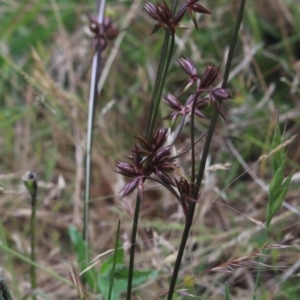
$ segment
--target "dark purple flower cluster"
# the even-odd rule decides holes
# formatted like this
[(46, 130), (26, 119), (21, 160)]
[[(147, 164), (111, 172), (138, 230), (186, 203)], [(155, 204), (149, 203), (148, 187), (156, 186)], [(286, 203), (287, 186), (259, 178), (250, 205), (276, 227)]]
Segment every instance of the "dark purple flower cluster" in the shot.
[(109, 17), (104, 17), (103, 24), (99, 23), (96, 17), (88, 13), (89, 27), (91, 31), (94, 35), (93, 42), (93, 46), (96, 50), (99, 46), (102, 50), (106, 48), (107, 44), (116, 38), (119, 32), (119, 31), (116, 25), (112, 21)]
[[(163, 96), (163, 99), (169, 107), (170, 107), (174, 110), (165, 118), (170, 118), (174, 123), (177, 119), (178, 115), (182, 115), (183, 117), (191, 113), (194, 105), (194, 111), (195, 115), (201, 118), (205, 118), (205, 117), (201, 110), (205, 108), (211, 103), (225, 120), (225, 116), (221, 106), (221, 101), (226, 100), (233, 97), (228, 90), (221, 88), (210, 88), (216, 79), (219, 72), (219, 67), (209, 64), (201, 77), (199, 77), (195, 66), (191, 59), (187, 58), (183, 58), (177, 61), (178, 63), (185, 72), (189, 77), (187, 81), (181, 89), (179, 97), (176, 97), (170, 93)], [(194, 86), (195, 84), (196, 86), (195, 92), (188, 97), (184, 105), (178, 100), (182, 95), (185, 92)]]
[(141, 200), (143, 200), (144, 181), (151, 176), (152, 173), (156, 174), (159, 179), (164, 183), (170, 185), (175, 185), (173, 181), (167, 173), (174, 170), (174, 166), (171, 154), (170, 147), (163, 147), (167, 137), (167, 128), (162, 128), (156, 131), (152, 139), (148, 139), (142, 135), (136, 137), (137, 143), (134, 144), (132, 151), (132, 155), (127, 157), (132, 163), (116, 161), (117, 172), (127, 177), (134, 178), (124, 186), (122, 190), (122, 197), (124, 197), (131, 193), (136, 188), (138, 188), (138, 192)]
[(180, 179), (175, 179), (176, 186), (178, 190), (180, 195), (181, 203), (185, 215), (187, 214), (188, 208), (187, 204), (191, 202), (197, 203), (197, 200), (192, 197), (191, 196), (192, 190), (192, 186), (191, 182), (189, 182), (184, 178), (180, 177)]
[[(181, 89), (178, 98), (171, 93), (163, 94), (163, 100), (173, 111), (165, 118), (170, 118), (175, 123), (179, 115), (182, 117), (181, 124), (176, 132), (174, 139), (168, 147), (164, 145), (167, 138), (167, 128), (162, 128), (156, 131), (151, 139), (142, 135), (136, 137), (136, 142), (133, 147), (131, 156), (127, 156), (130, 162), (117, 161), (116, 165), (118, 173), (130, 178), (121, 191), (123, 197), (127, 196), (136, 189), (142, 202), (144, 198), (144, 184), (147, 179), (154, 180), (165, 186), (179, 201), (185, 214), (187, 214), (188, 208), (188, 203), (198, 201), (192, 197), (193, 183), (188, 181), (183, 175), (177, 174), (179, 177), (175, 178), (173, 170), (178, 169), (175, 163), (175, 157), (171, 157), (171, 149), (178, 137), (184, 125), (185, 117), (194, 114), (201, 118), (206, 118), (202, 111), (209, 105), (213, 105), (220, 115), (225, 119), (224, 113), (221, 106), (221, 102), (233, 97), (225, 88), (211, 88), (219, 73), (219, 68), (211, 64), (208, 65), (202, 75), (198, 73), (195, 65), (192, 60), (186, 57), (176, 61), (188, 76), (188, 78)], [(180, 22), (187, 11), (190, 15), (197, 29), (196, 17), (196, 13), (210, 13), (207, 9), (197, 3), (199, 0), (188, 0), (174, 16), (164, 0), (153, 4), (146, 1), (145, 8), (149, 15), (157, 21), (152, 33), (161, 28), (165, 30), (169, 30), (174, 35), (176, 28), (183, 28)], [(192, 89), (192, 93), (188, 95), (184, 104), (179, 100), (185, 93)]]
[(164, 0), (160, 2), (157, 2), (155, 5), (150, 2), (146, 2), (145, 6), (144, 6), (147, 12), (153, 19), (157, 21), (156, 25), (152, 31), (152, 34), (156, 32), (159, 28), (165, 29), (169, 29), (173, 35), (175, 32), (176, 28), (187, 28), (179, 23), (187, 11), (188, 11), (194, 23), (196, 28), (198, 28), (196, 20), (195, 12), (196, 13), (212, 14), (207, 9), (196, 3), (200, 0), (189, 0), (181, 7), (177, 13), (173, 17), (171, 10)]
[[(161, 128), (155, 132), (153, 138), (149, 140), (143, 135), (136, 137), (137, 143), (135, 143), (132, 151), (132, 155), (127, 157), (131, 162), (131, 163), (120, 161), (116, 162), (117, 172), (132, 179), (121, 189), (122, 197), (125, 197), (137, 189), (142, 203), (144, 199), (144, 183), (146, 179), (152, 179), (166, 186), (175, 196), (181, 204), (185, 215), (187, 212), (187, 202), (196, 202), (196, 200), (191, 197), (191, 183), (182, 178), (178, 179), (173, 179), (170, 174), (172, 172), (176, 169), (176, 165), (174, 164), (174, 160), (171, 156), (170, 146), (164, 146), (167, 136), (167, 128)], [(156, 178), (152, 177), (151, 174), (155, 174)], [(179, 194), (178, 194), (174, 188), (178, 189)]]

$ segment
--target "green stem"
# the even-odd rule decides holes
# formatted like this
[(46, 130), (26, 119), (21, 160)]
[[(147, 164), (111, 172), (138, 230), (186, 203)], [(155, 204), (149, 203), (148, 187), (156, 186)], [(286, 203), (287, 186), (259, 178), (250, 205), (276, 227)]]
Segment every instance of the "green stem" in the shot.
[[(170, 300), (172, 299), (181, 263), (186, 244), (189, 234), (193, 219), (195, 208), (196, 203), (190, 203), (189, 205), (188, 212), (186, 218), (186, 222), (180, 245), (172, 276), (169, 290), (167, 299)], [(205, 169), (206, 162), (209, 151), (210, 145), (214, 131), (215, 126), (218, 119), (218, 112), (219, 111), (215, 110), (212, 118), (210, 124), (202, 155), (198, 173), (195, 187), (193, 190), (193, 198), (197, 198), (199, 192), (203, 177)], [(230, 47), (223, 80), (222, 88), (226, 88), (229, 76), (230, 69), (235, 48), (238, 34), (242, 19), (246, 0), (241, 0), (238, 14), (237, 19), (231, 40)]]
[[(173, 52), (175, 42), (174, 41), (174, 35), (172, 35), (168, 29), (165, 34), (163, 46), (156, 79), (153, 93), (150, 111), (147, 124), (147, 137), (150, 138), (153, 134), (155, 127), (162, 93), (170, 63)], [(136, 238), (138, 226), (138, 222), (140, 206), (140, 199), (138, 195), (137, 198), (134, 216), (132, 231), (130, 254), (129, 271), (128, 275), (127, 296), (127, 300), (131, 299), (132, 284), (134, 267), (134, 258), (135, 252)], [(177, 1), (174, 1), (173, 8), (177, 6)], [(172, 36), (170, 48), (169, 47), (169, 42), (170, 36)]]
[[(159, 66), (155, 83), (154, 88), (151, 105), (150, 112), (148, 119), (147, 126), (147, 137), (150, 138), (153, 134), (156, 124), (157, 117), (162, 93), (166, 78), (169, 67), (173, 52), (174, 46), (175, 34), (171, 34), (170, 30), (166, 30), (160, 59)], [(172, 3), (172, 9), (171, 7), (172, 16), (174, 16), (178, 4), (178, 0), (174, 0)], [(168, 48), (170, 36), (172, 36), (172, 39), (169, 51), (168, 52)]]
[[(196, 203), (190, 203), (189, 205), (188, 212), (186, 217), (186, 221), (177, 257), (173, 271), (168, 296), (168, 300), (172, 299), (177, 279), (178, 274), (186, 244), (187, 240), (189, 236), (189, 232), (191, 227), (194, 214), (195, 208)], [(197, 198), (202, 180), (205, 168), (206, 160), (209, 152), (209, 148), (210, 144), (213, 134), (216, 122), (218, 118), (218, 112), (216, 109), (211, 120), (210, 125), (204, 147), (200, 165), (196, 183), (194, 190), (193, 188), (194, 193), (192, 194), (193, 198)]]
[(154, 87), (151, 104), (150, 111), (147, 124), (147, 137), (151, 137), (153, 133), (155, 127), (157, 116), (153, 111), (157, 111), (156, 107), (159, 106), (159, 100), (158, 93), (163, 74), (164, 68), (165, 63), (168, 50), (169, 40), (170, 35), (169, 31), (166, 31), (163, 44), (160, 60)]
[[(31, 241), (31, 255), (30, 257), (32, 261), (36, 262), (35, 248), (36, 242), (36, 216), (37, 202), (36, 195), (34, 196), (32, 196), (32, 206), (30, 223)], [(31, 282), (31, 286), (32, 290), (36, 289), (37, 285), (36, 280), (36, 273), (35, 266), (33, 265), (31, 265), (30, 274)], [(35, 300), (36, 298), (34, 295), (33, 298)]]
[[(155, 129), (155, 126), (158, 114), (160, 102), (161, 100), (163, 90), (167, 76), (168, 71), (170, 64), (173, 52), (175, 41), (175, 36), (169, 32), (170, 36), (171, 34), (171, 41), (170, 45), (169, 50), (166, 57), (165, 65), (162, 72), (161, 79), (158, 89), (156, 97), (156, 100), (154, 104), (151, 122), (148, 138), (152, 136)], [(169, 36), (168, 35), (168, 40), (169, 38)]]
[[(159, 100), (158, 94), (160, 85), (164, 71), (164, 67), (166, 59), (166, 56), (168, 52), (169, 36), (168, 32), (166, 32), (163, 45), (162, 52), (158, 69), (158, 73), (156, 79), (153, 93), (151, 105), (150, 112), (148, 119), (147, 128), (147, 137), (151, 137), (153, 133), (155, 127), (155, 123), (157, 118), (157, 114), (155, 115), (154, 111), (157, 111), (157, 105), (159, 105)], [(140, 198), (141, 197), (137, 196), (132, 231), (131, 243), (130, 252), (130, 257), (128, 274), (127, 293), (127, 300), (131, 299), (132, 284), (134, 267), (134, 258), (135, 252), (136, 238), (138, 226), (139, 213), (140, 207)]]
[[(152, 98), (150, 113), (148, 118), (147, 125), (146, 134), (148, 138), (151, 138), (154, 132), (156, 124), (161, 97), (163, 89), (165, 83), (173, 52), (175, 42), (175, 38), (174, 34), (171, 34), (170, 30), (166, 30), (158, 70), (157, 76), (155, 82)], [(128, 275), (127, 296), (127, 300), (131, 299), (132, 284), (134, 267), (134, 258), (135, 252), (136, 238), (138, 226), (139, 213), (140, 207), (140, 199), (138, 195), (137, 198), (134, 216), (132, 231), (131, 245), (130, 252), (130, 258)], [(174, 17), (178, 1), (179, 0), (174, 0), (172, 6), (172, 14)], [(170, 48), (169, 45), (170, 35), (172, 38)]]
[[(36, 262), (35, 248), (36, 244), (36, 221), (37, 199), (37, 181), (36, 174), (35, 174), (31, 172), (27, 172), (22, 178), (24, 184), (31, 196), (31, 214), (30, 223), (31, 245), (31, 251), (30, 258), (32, 262)], [(32, 290), (35, 290), (37, 286), (36, 277), (36, 270), (35, 265), (32, 264), (30, 268), (30, 276), (31, 286)], [(33, 296), (31, 299), (36, 300), (36, 296)]]
[(131, 243), (130, 252), (130, 258), (128, 276), (127, 294), (127, 298), (125, 299), (129, 300), (131, 299), (132, 285), (133, 276), (134, 266), (135, 247), (136, 243), (136, 238), (138, 226), (139, 213), (140, 207), (140, 203), (141, 201), (139, 196), (137, 194), (137, 198), (134, 216), (132, 231)]
[[(262, 269), (260, 265), (259, 264), (257, 271), (257, 273), (255, 283), (253, 298), (253, 300), (256, 300), (257, 293), (259, 281), (260, 281), (261, 269)], [(267, 228), (264, 231), (264, 244), (267, 240), (267, 234), (269, 230), (269, 227), (265, 227)], [(265, 253), (265, 249), (263, 249), (262, 252), (262, 254), (259, 259), (258, 262), (261, 263), (263, 262), (263, 258)]]
[[(169, 52), (167, 49), (163, 49), (164, 57), (163, 55), (160, 62), (165, 65), (159, 67), (159, 70), (161, 70), (161, 74), (158, 74), (159, 78), (160, 78), (160, 82), (156, 82), (153, 95), (151, 112), (149, 116), (148, 123), (147, 136), (151, 137), (154, 131), (157, 117), (160, 100), (163, 88), (167, 74), (168, 68), (169, 67), (174, 45), (174, 36), (172, 36), (171, 44)], [(136, 239), (140, 206), (140, 199), (138, 195), (137, 198), (134, 216), (132, 231), (130, 254), (129, 271), (128, 275), (127, 296), (127, 300), (131, 300), (132, 282), (133, 278), (134, 262)], [(165, 41), (164, 46), (167, 47), (169, 43), (169, 35), (166, 31)], [(166, 55), (168, 60), (166, 62)]]
[(191, 162), (192, 166), (191, 181), (193, 183), (192, 190), (192, 194), (194, 194), (195, 184), (194, 186), (196, 173), (195, 166), (196, 166), (195, 159), (195, 144), (194, 125), (194, 118), (195, 114), (196, 102), (197, 98), (199, 95), (200, 94), (196, 93), (192, 102), (191, 120), (190, 125), (191, 143)]

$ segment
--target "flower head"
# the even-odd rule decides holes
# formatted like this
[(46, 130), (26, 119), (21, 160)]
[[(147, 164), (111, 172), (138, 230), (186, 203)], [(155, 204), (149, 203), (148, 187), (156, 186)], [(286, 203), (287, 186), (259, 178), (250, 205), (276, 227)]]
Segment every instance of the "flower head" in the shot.
[(209, 102), (212, 104), (222, 117), (225, 121), (225, 116), (221, 105), (221, 101), (223, 100), (227, 100), (231, 98), (233, 98), (231, 94), (228, 90), (221, 88), (214, 88), (216, 89), (212, 89), (209, 93)]
[(190, 16), (194, 24), (196, 29), (198, 30), (198, 27), (196, 17), (196, 13), (211, 14), (211, 12), (201, 5), (196, 3), (200, 0), (188, 0), (182, 7), (179, 11), (180, 12), (181, 10), (185, 10), (187, 9)]
[(184, 27), (179, 24), (183, 17), (186, 11), (186, 8), (181, 10), (174, 16), (172, 16), (172, 13), (169, 7), (165, 1), (161, 1), (163, 2), (157, 2), (155, 5), (150, 2), (146, 2), (145, 6), (144, 7), (147, 12), (153, 19), (157, 21), (157, 22), (151, 34), (155, 33), (157, 30), (161, 28), (167, 30), (165, 29), (170, 29), (170, 30), (174, 35), (176, 28), (186, 28)]
[(165, 118), (171, 118), (174, 123), (177, 119), (180, 114), (183, 118), (184, 117), (192, 112), (193, 102), (196, 101), (195, 106), (195, 113), (198, 117), (202, 118), (206, 118), (203, 114), (200, 110), (200, 109), (204, 109), (208, 104), (208, 103), (207, 99), (197, 98), (195, 94), (190, 95), (187, 99), (184, 105), (173, 95), (171, 93), (167, 93), (169, 94), (163, 95), (163, 99), (169, 107), (170, 107), (174, 110)]
[(181, 176), (179, 180), (175, 179), (175, 184), (179, 192), (181, 199), (182, 203), (181, 204), (185, 215), (187, 215), (188, 207), (188, 203), (192, 202), (197, 203), (197, 200), (192, 197), (191, 195), (192, 187), (192, 183), (187, 181), (187, 180), (182, 177)]
[(132, 151), (132, 155), (127, 157), (131, 162), (131, 163), (119, 161), (116, 162), (117, 172), (132, 179), (121, 189), (122, 198), (128, 195), (137, 188), (141, 201), (143, 201), (144, 182), (153, 173), (165, 184), (174, 186), (175, 184), (172, 179), (172, 178), (167, 174), (175, 169), (171, 155), (171, 150), (169, 146), (164, 146), (167, 136), (168, 129), (162, 128), (155, 131), (153, 137), (149, 139), (142, 135), (136, 137), (137, 143), (134, 144)]
[(191, 59), (187, 58), (180, 58), (182, 59), (178, 60), (177, 61), (180, 66), (189, 77), (187, 81), (183, 86), (181, 89), (180, 94), (181, 94), (190, 88), (196, 82), (199, 80), (196, 68), (194, 64)]
[(199, 89), (204, 89), (209, 87), (215, 80), (219, 72), (219, 67), (217, 67), (211, 64), (210, 63), (207, 67), (200, 80)]

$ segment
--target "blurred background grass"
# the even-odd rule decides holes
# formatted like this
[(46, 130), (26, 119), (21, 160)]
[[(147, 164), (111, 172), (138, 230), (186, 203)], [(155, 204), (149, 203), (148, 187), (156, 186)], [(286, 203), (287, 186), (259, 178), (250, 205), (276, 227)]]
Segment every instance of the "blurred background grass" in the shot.
[[(93, 54), (86, 13), (96, 11), (93, 1), (41, 0), (13, 1), (8, 0), (0, 2), (0, 158), (1, 214), (0, 227), (1, 241), (19, 253), (28, 256), (29, 250), (29, 233), (30, 200), (19, 179), (28, 170), (36, 172), (39, 178), (38, 237), (37, 253), (38, 263), (65, 277), (70, 262), (76, 261), (68, 233), (68, 226), (72, 224), (82, 230), (82, 202), (84, 167), (84, 150), (91, 60)], [(300, 33), (300, 7), (296, 1), (288, 0), (248, 1), (237, 47), (229, 86), (236, 98), (225, 104), (227, 122), (219, 121), (213, 141), (209, 161), (210, 165), (230, 163), (230, 168), (207, 172), (193, 229), (179, 280), (186, 280), (208, 268), (245, 255), (262, 245), (262, 229), (255, 221), (264, 221), (268, 193), (261, 186), (269, 183), (272, 176), (269, 160), (256, 163), (261, 154), (268, 153), (275, 124), (278, 118), (282, 129), (286, 127), (286, 137), (297, 136), (289, 147), (289, 167), (287, 174), (295, 167), (297, 176), (299, 159)], [(143, 9), (144, 1), (110, 1), (107, 5), (107, 13), (125, 34), (119, 46), (108, 47), (104, 55), (103, 67), (112, 50), (118, 50), (98, 100), (94, 136), (91, 196), (91, 243), (93, 256), (113, 247), (118, 218), (122, 219), (122, 244), (128, 247), (135, 196), (121, 201), (118, 193), (124, 182), (114, 171), (114, 161), (130, 151), (134, 136), (144, 131), (163, 35), (162, 30), (150, 37), (153, 23)], [(136, 291), (137, 299), (150, 299), (167, 288), (185, 218), (178, 204), (170, 195), (149, 183), (145, 203), (142, 209), (138, 243), (139, 249), (135, 268), (159, 270), (159, 276)], [(214, 14), (199, 17), (199, 30), (182, 30), (176, 37), (175, 59), (185, 56), (192, 58), (201, 74), (209, 62), (220, 66), (222, 74), (239, 1), (214, 0), (200, 2)], [(297, 276), (299, 272), (299, 247), (296, 243), (294, 248), (270, 252), (268, 261), (276, 270), (265, 270), (262, 275), (259, 299), (299, 299), (300, 294)], [(194, 283), (181, 286), (191, 294), (206, 299), (224, 299), (224, 281), (228, 282), (233, 299), (251, 299), (255, 279), (253, 270), (239, 269), (229, 274), (216, 273), (199, 277)], [(295, 176), (285, 201), (295, 208), (295, 213), (282, 207), (274, 221), (272, 243), (299, 236), (299, 185)], [(27, 263), (1, 250), (0, 267), (16, 299), (21, 299), (30, 289)], [(43, 294), (40, 299), (77, 299), (76, 290), (42, 271), (38, 272), (38, 285)], [(166, 91), (177, 93), (186, 78), (174, 59), (166, 82)], [(180, 160), (180, 166), (189, 176), (189, 156)], [(208, 121), (197, 122), (199, 134), (207, 127)], [(183, 135), (177, 150), (184, 149), (188, 135)], [(169, 109), (162, 103), (160, 115), (165, 116)], [(129, 24), (122, 25), (131, 13)], [(183, 22), (193, 27), (187, 17)], [(252, 165), (251, 173), (243, 171)], [(178, 295), (178, 299), (188, 298)]]

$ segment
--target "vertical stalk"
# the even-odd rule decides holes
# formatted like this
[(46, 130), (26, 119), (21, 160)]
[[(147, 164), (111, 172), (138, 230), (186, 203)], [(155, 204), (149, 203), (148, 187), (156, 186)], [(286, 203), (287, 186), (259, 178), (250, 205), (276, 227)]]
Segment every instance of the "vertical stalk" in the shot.
[[(161, 97), (166, 78), (173, 52), (175, 42), (175, 38), (174, 34), (171, 34), (170, 30), (167, 30), (165, 34), (162, 51), (159, 64), (157, 76), (155, 82), (152, 98), (150, 112), (147, 123), (146, 135), (149, 139), (152, 136), (155, 129)], [(131, 244), (130, 251), (130, 258), (128, 275), (127, 296), (127, 300), (131, 300), (132, 285), (134, 266), (134, 260), (136, 240), (140, 207), (141, 202), (138, 194), (136, 203), (133, 223), (132, 230)], [(172, 15), (175, 15), (178, 0), (174, 0), (172, 4)], [(169, 45), (170, 36), (172, 36), (170, 48)]]
[[(36, 244), (36, 220), (37, 198), (37, 185), (36, 176), (35, 174), (31, 172), (27, 172), (22, 178), (24, 184), (31, 196), (31, 214), (30, 223), (31, 245), (31, 252), (30, 257), (31, 261), (36, 262), (35, 248)], [(32, 290), (36, 289), (37, 285), (36, 278), (36, 269), (34, 265), (32, 263), (30, 270), (30, 276), (31, 286)], [(33, 300), (35, 300), (37, 296), (32, 296)]]
[[(88, 122), (87, 126), (86, 153), (85, 181), (84, 207), (83, 228), (83, 237), (85, 241), (87, 246), (89, 242), (88, 228), (89, 224), (89, 211), (90, 189), (91, 163), (92, 148), (93, 138), (93, 132), (94, 118), (97, 96), (97, 84), (99, 80), (100, 74), (99, 70), (101, 59), (101, 54), (102, 50), (99, 44), (93, 57), (91, 76), (90, 90), (89, 101)], [(106, 0), (101, 0), (98, 13), (98, 23), (101, 25), (103, 22)], [(104, 30), (100, 25), (100, 31)]]
[[(175, 41), (175, 35), (171, 34), (170, 30), (166, 30), (163, 45), (161, 56), (159, 64), (158, 71), (155, 83), (152, 99), (150, 113), (148, 118), (147, 127), (147, 137), (150, 138), (154, 131), (156, 123), (157, 118), (158, 110), (160, 103), (162, 93), (166, 78), (170, 63), (173, 52)], [(178, 0), (172, 1), (172, 5), (171, 12), (174, 17), (176, 9), (177, 8)], [(172, 36), (171, 44), (168, 52), (168, 48), (170, 36)]]
[[(253, 298), (253, 300), (256, 300), (257, 292), (260, 279), (261, 271), (261, 267), (259, 264), (257, 271), (257, 273), (255, 283)], [(267, 234), (269, 230), (269, 226), (268, 224), (264, 231), (264, 241), (267, 241), (267, 238), (268, 234)], [(262, 263), (264, 257), (265, 251), (265, 250), (263, 247), (262, 254), (259, 259), (259, 263)]]
[(130, 256), (129, 268), (128, 275), (127, 295), (126, 299), (129, 300), (131, 299), (132, 285), (133, 276), (134, 266), (135, 247), (136, 243), (136, 238), (138, 226), (139, 213), (141, 200), (140, 199), (139, 195), (137, 195), (136, 207), (135, 208), (134, 218), (132, 226), (132, 235), (131, 239)]
[(148, 139), (151, 135), (152, 135), (154, 130), (157, 117), (157, 116), (158, 115), (153, 112), (157, 111), (157, 106), (159, 106), (160, 98), (158, 97), (159, 87), (162, 82), (162, 76), (164, 72), (164, 67), (168, 49), (170, 34), (168, 30), (165, 34), (160, 60), (154, 87), (151, 104), (150, 111), (147, 123), (147, 130), (146, 130)]
[[(172, 299), (182, 259), (186, 244), (189, 234), (193, 219), (195, 208), (196, 203), (190, 203), (189, 205), (188, 212), (186, 218), (186, 222), (183, 234), (174, 268), (171, 280), (167, 299), (170, 300)], [(195, 187), (193, 190), (193, 198), (196, 198), (199, 192), (200, 188), (203, 178), (205, 167), (210, 145), (214, 131), (215, 126), (218, 119), (219, 112), (216, 109), (211, 120), (201, 159)], [(238, 14), (230, 44), (230, 48), (226, 64), (222, 88), (226, 88), (230, 71), (230, 69), (235, 48), (238, 34), (242, 19), (246, 0), (241, 0)]]
[(192, 103), (191, 120), (190, 125), (191, 143), (191, 162), (192, 166), (191, 179), (192, 184), (193, 182), (192, 191), (192, 195), (194, 194), (195, 184), (196, 171), (195, 169), (196, 165), (195, 160), (195, 144), (194, 125), (194, 120), (195, 114), (194, 114), (196, 106), (196, 101), (199, 95), (198, 93), (195, 93)]

